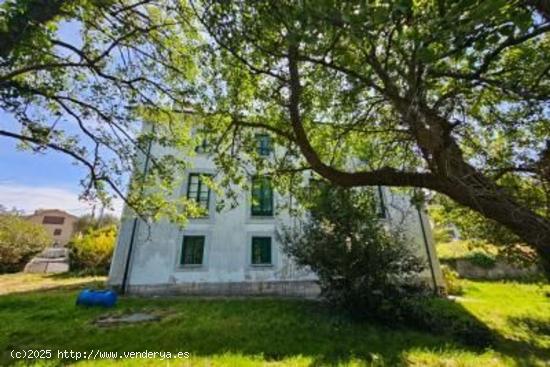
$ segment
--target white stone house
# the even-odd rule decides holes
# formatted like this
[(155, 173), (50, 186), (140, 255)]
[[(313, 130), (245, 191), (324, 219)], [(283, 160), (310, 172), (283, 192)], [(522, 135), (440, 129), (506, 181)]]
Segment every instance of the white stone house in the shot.
[[(209, 212), (204, 218), (191, 219), (184, 229), (165, 221), (147, 224), (131, 216), (129, 208), (125, 208), (108, 280), (109, 285), (126, 291), (131, 294), (190, 294), (213, 295), (272, 295), (313, 297), (319, 293), (315, 273), (297, 267), (282, 251), (276, 237), (277, 225), (291, 223), (292, 219), (288, 213), (277, 208), (287, 199), (273, 190), (268, 177), (251, 177), (251, 192), (240, 190), (237, 208), (215, 211), (216, 195), (201, 180), (201, 175), (216, 174), (217, 168), (208, 154), (197, 154), (193, 159), (193, 168), (186, 172), (183, 184), (173, 195), (183, 195), (195, 200)], [(394, 194), (389, 188), (379, 188), (384, 220), (390, 226), (402, 226), (408, 236), (410, 245), (427, 261), (429, 268), (422, 276), (427, 283), (437, 288), (444, 286), (429, 223), (423, 210), (417, 210), (408, 198)], [(268, 158), (272, 151), (268, 135), (259, 135), (258, 153)], [(151, 154), (161, 154), (153, 146)]]

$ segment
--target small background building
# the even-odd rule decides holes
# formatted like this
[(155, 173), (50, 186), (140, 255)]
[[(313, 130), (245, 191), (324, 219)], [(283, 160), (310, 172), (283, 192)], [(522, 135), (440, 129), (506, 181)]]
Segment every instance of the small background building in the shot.
[(78, 218), (71, 214), (61, 210), (55, 209), (38, 209), (34, 213), (26, 218), (30, 221), (42, 225), (49, 231), (53, 238), (56, 245), (61, 246), (66, 246), (74, 233), (74, 224)]

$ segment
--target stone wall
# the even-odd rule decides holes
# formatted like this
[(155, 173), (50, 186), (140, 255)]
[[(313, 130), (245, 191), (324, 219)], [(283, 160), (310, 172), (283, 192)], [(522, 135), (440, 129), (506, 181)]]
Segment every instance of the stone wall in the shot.
[(187, 283), (160, 284), (150, 285), (130, 285), (129, 290), (130, 294), (147, 296), (156, 295), (185, 295), (208, 296), (265, 296), (315, 298), (319, 297), (320, 289), (318, 285), (315, 281), (268, 281), (264, 282), (241, 282), (201, 283), (197, 282)]

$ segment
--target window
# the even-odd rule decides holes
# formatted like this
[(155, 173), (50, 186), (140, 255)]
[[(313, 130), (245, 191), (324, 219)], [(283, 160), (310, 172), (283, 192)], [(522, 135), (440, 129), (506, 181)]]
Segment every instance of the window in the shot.
[(252, 253), (251, 262), (254, 265), (271, 265), (271, 237), (252, 237), (252, 248), (251, 255)]
[(203, 259), (204, 248), (205, 240), (205, 236), (184, 236), (183, 240), (181, 257), (180, 264), (183, 265), (202, 265)]
[(252, 180), (252, 192), (251, 215), (254, 216), (273, 216), (273, 191), (271, 181), (269, 177), (254, 177)]
[(54, 236), (58, 236), (62, 234), (62, 230), (60, 229), (55, 229), (53, 233)]
[(195, 152), (196, 152), (200, 154), (208, 153), (210, 149), (210, 145), (207, 139), (206, 138), (202, 138), (200, 144), (195, 147)]
[(381, 218), (386, 218), (386, 211), (384, 199), (383, 190), (381, 186), (378, 186), (378, 195), (379, 203), (378, 212), (378, 216)]
[(44, 216), (42, 223), (45, 224), (55, 224), (59, 225), (64, 223), (65, 218), (64, 217), (54, 216)]
[(267, 134), (257, 134), (256, 137), (257, 153), (261, 156), (269, 156), (272, 150), (271, 141), (271, 137)]
[[(191, 173), (189, 176), (187, 191), (187, 198), (196, 201), (199, 206), (200, 207), (206, 210), (206, 216), (209, 208), (210, 194), (210, 189), (201, 179), (201, 173)], [(207, 175), (202, 175), (203, 176), (209, 176)]]

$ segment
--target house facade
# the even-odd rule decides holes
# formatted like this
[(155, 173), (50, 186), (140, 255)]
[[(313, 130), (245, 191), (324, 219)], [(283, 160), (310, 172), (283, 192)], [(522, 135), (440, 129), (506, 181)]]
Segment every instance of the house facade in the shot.
[(38, 209), (31, 215), (27, 216), (27, 220), (45, 227), (52, 236), (54, 240), (54, 246), (66, 246), (70, 240), (74, 232), (74, 224), (78, 218), (71, 214), (61, 210), (55, 209)]
[[(133, 217), (129, 209), (125, 207), (108, 281), (115, 288), (122, 288), (131, 294), (259, 295), (270, 295), (315, 297), (319, 292), (315, 274), (307, 269), (298, 267), (283, 252), (276, 235), (278, 226), (292, 224), (295, 219), (287, 211), (280, 209), (290, 198), (279, 194), (273, 189), (269, 177), (255, 176), (250, 177), (250, 191), (239, 190), (237, 207), (219, 212), (215, 210), (217, 196), (200, 178), (217, 173), (217, 168), (208, 154), (199, 154), (193, 158), (193, 168), (185, 172), (182, 186), (174, 193), (174, 197), (183, 196), (196, 201), (207, 213), (205, 217), (193, 219), (183, 228), (164, 220), (150, 224)], [(410, 246), (429, 263), (429, 269), (421, 276), (426, 283), (437, 288), (444, 286), (436, 255), (429, 222), (423, 210), (417, 210), (408, 198), (393, 193), (389, 188), (382, 187), (377, 190), (381, 201), (381, 219), (391, 226), (400, 226), (407, 235)], [(261, 137), (258, 145), (259, 153), (268, 159), (270, 152), (269, 141), (262, 142)], [(153, 147), (152, 154), (162, 154)]]

